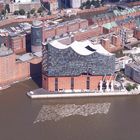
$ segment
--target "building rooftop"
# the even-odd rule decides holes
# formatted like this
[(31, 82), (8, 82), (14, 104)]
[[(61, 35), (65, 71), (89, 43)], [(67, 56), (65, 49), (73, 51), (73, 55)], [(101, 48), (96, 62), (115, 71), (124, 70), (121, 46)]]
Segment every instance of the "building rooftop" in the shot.
[(137, 71), (139, 71), (140, 73), (140, 60), (139, 63), (133, 62), (135, 63), (129, 63), (128, 65)]
[(101, 44), (95, 44), (97, 45), (92, 44), (92, 42), (88, 40), (84, 41), (75, 41), (72, 43), (68, 45), (63, 44), (61, 43), (57, 40), (53, 41), (49, 43), (54, 47), (58, 49), (62, 49), (60, 50), (65, 49), (72, 48), (77, 54), (84, 55), (90, 55), (94, 53), (95, 52), (97, 52), (104, 55), (113, 55), (110, 53), (106, 50), (105, 50)]
[(13, 54), (13, 53), (12, 49), (8, 48), (3, 45), (1, 45), (0, 48), (0, 57), (7, 56), (11, 54)]
[(28, 53), (24, 54), (18, 57), (18, 61), (19, 60), (23, 62), (28, 61), (32, 59), (34, 58), (32, 57), (34, 57), (32, 53)]
[(118, 25), (117, 26), (116, 22), (112, 22), (104, 24), (103, 23), (103, 27), (109, 29), (114, 28), (112, 27), (117, 27)]
[(7, 26), (6, 28), (0, 29), (0, 35), (3, 36), (8, 36), (8, 35), (12, 37), (22, 34), (24, 34), (31, 29), (31, 24), (27, 23), (18, 23), (20, 24), (15, 24)]

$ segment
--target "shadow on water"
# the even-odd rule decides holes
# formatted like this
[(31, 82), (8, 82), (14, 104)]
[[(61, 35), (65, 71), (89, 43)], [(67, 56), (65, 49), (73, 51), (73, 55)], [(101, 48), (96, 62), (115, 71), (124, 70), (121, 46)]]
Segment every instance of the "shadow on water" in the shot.
[(31, 62), (30, 67), (30, 74), (33, 81), (41, 88), (42, 86), (42, 74), (41, 73), (42, 69), (41, 62), (37, 64), (32, 64)]

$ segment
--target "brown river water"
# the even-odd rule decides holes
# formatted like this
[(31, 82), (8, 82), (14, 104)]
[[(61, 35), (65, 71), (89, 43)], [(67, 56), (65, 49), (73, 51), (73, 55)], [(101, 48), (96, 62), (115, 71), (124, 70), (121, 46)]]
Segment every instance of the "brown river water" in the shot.
[(32, 80), (28, 80), (23, 82), (15, 84), (12, 87), (2, 91), (0, 91), (0, 140), (140, 140), (140, 95), (134, 96), (103, 97), (81, 98), (59, 99), (46, 99), (32, 100), (26, 96), (26, 92), (39, 87)]

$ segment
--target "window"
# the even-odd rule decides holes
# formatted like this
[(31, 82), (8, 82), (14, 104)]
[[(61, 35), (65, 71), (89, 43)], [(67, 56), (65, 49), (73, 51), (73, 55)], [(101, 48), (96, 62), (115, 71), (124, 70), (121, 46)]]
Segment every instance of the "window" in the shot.
[(55, 78), (55, 91), (58, 91), (58, 78)]
[(75, 89), (74, 88), (74, 77), (71, 77), (71, 90)]
[(86, 87), (89, 91), (90, 87), (90, 77), (87, 77), (86, 86)]

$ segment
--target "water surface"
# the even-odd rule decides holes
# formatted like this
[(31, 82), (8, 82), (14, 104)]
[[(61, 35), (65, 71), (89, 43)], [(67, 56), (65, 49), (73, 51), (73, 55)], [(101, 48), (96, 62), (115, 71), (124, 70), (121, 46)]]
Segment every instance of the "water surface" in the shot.
[[(78, 98), (64, 99), (46, 99), (32, 100), (26, 96), (26, 92), (39, 87), (31, 80), (29, 80), (14, 85), (10, 88), (0, 92), (0, 140), (139, 140), (140, 138), (140, 96), (134, 96), (102, 97)], [(101, 105), (105, 103), (110, 103), (109, 109), (107, 113), (91, 113), (87, 115), (76, 114), (72, 115), (68, 115), (56, 121), (53, 119), (47, 119), (34, 124), (34, 122), (43, 106), (48, 107), (61, 106), (65, 106), (64, 107), (73, 105), (80, 108), (84, 106), (91, 105)], [(56, 114), (59, 109), (56, 109)], [(86, 113), (88, 111), (84, 108)]]

